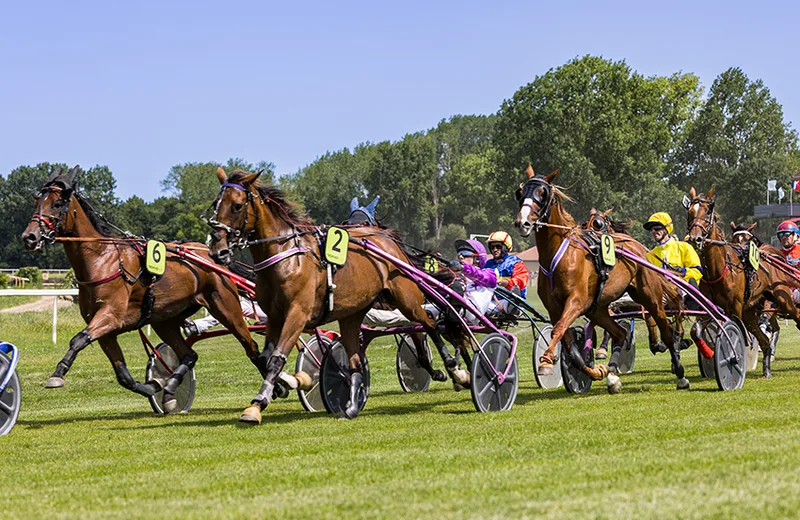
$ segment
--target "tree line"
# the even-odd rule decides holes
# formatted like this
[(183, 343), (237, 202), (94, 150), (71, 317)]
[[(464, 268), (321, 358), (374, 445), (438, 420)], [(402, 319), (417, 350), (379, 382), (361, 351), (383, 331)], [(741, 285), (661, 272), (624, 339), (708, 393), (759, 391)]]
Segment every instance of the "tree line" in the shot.
[[(684, 229), (681, 197), (692, 186), (703, 192), (716, 185), (718, 195), (717, 209), (728, 220), (752, 220), (752, 207), (763, 200), (767, 180), (776, 179), (785, 189), (800, 166), (797, 132), (784, 119), (782, 108), (761, 80), (752, 80), (736, 67), (719, 74), (707, 91), (693, 73), (645, 77), (625, 63), (587, 55), (552, 69), (520, 88), (492, 115), (454, 116), (444, 119), (434, 128), (407, 135), (395, 142), (363, 143), (352, 149), (329, 151), (292, 175), (275, 178), (273, 164), (265, 160), (255, 163), (233, 158), (223, 165), (226, 169), (265, 170), (260, 179), (279, 185), (319, 223), (336, 223), (348, 218), (349, 202), (356, 195), (365, 204), (376, 195), (382, 196), (377, 213), (383, 223), (402, 232), (410, 243), (447, 252), (454, 239), (504, 228), (513, 234), (518, 251), (529, 245), (513, 232), (512, 223), (517, 207), (512, 195), (528, 162), (541, 174), (561, 167), (559, 182), (574, 200), (566, 207), (579, 220), (585, 220), (591, 208), (614, 208), (616, 219), (644, 219), (655, 211), (668, 211), (676, 221), (676, 233)], [(115, 195), (116, 181), (108, 166), (96, 166), (85, 171), (79, 185), (98, 210), (121, 229), (152, 238), (205, 241), (209, 228), (199, 218), (217, 195), (216, 163), (188, 163), (174, 166), (160, 183), (165, 195), (148, 203), (135, 195), (121, 202)], [(40, 186), (57, 164), (18, 167), (0, 181), (0, 192), (6, 217), (0, 221), (0, 265), (17, 266), (63, 267), (68, 263), (61, 247), (50, 248), (43, 256), (25, 252), (18, 238), (34, 210), (30, 190)], [(634, 235), (644, 236), (640, 226), (633, 226)]]

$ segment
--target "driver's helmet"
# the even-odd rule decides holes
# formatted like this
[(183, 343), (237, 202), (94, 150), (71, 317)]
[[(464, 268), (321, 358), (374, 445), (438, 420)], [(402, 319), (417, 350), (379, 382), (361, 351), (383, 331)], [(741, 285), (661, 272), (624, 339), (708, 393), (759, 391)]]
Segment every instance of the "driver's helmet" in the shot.
[(471, 256), (476, 258), (475, 265), (482, 268), (486, 261), (486, 249), (478, 240), (464, 240), (460, 239), (455, 241), (455, 248), (459, 256)]
[(776, 229), (776, 233), (779, 238), (781, 238), (784, 236), (793, 234), (796, 235), (800, 235), (800, 229), (795, 222), (790, 220), (787, 220), (780, 223)]
[(674, 229), (671, 217), (665, 212), (658, 212), (651, 215), (648, 220), (644, 223), (643, 227), (648, 231), (656, 227), (662, 227), (666, 228), (668, 234), (672, 235)]
[(489, 235), (487, 240), (487, 244), (491, 250), (492, 243), (500, 243), (502, 246), (504, 254), (508, 254), (512, 250), (513, 246), (513, 242), (509, 234), (503, 231), (495, 231)]

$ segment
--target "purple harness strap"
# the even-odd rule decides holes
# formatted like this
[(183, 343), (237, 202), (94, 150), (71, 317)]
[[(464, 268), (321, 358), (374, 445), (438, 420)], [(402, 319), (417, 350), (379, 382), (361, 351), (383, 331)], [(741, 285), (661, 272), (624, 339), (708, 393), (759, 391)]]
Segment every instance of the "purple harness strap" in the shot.
[(248, 191), (242, 186), (237, 184), (227, 183), (228, 182), (221, 184), (221, 188), (231, 188), (236, 189), (242, 191)]
[(279, 253), (265, 260), (254, 265), (253, 270), (258, 271), (264, 269), (273, 265), (279, 262), (284, 259), (288, 258), (294, 255), (305, 253), (309, 251), (309, 249), (302, 247), (297, 247)]
[(539, 270), (549, 279), (550, 283), (550, 289), (552, 293), (553, 287), (553, 276), (554, 272), (573, 238), (569, 237), (563, 241), (561, 245), (557, 251), (551, 263), (551, 266), (549, 271), (541, 265)]

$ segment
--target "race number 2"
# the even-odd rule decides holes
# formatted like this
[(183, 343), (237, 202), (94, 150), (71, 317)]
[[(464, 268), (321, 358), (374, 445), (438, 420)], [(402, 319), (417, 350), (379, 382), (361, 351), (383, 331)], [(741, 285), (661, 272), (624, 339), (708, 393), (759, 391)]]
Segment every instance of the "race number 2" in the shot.
[(325, 254), (325, 258), (329, 263), (342, 266), (346, 263), (349, 240), (349, 235), (347, 231), (341, 228), (335, 227), (331, 227), (327, 232), (326, 239)]
[(615, 265), (616, 261), (615, 246), (613, 236), (605, 234), (607, 235), (602, 235), (601, 242), (601, 254), (604, 265), (611, 267)]
[(165, 271), (166, 261), (166, 248), (164, 243), (156, 240), (148, 240), (146, 248), (146, 268), (148, 272), (154, 275), (163, 275)]
[(758, 270), (760, 265), (760, 251), (758, 247), (754, 242), (750, 242), (748, 252), (748, 259), (750, 264), (754, 270)]

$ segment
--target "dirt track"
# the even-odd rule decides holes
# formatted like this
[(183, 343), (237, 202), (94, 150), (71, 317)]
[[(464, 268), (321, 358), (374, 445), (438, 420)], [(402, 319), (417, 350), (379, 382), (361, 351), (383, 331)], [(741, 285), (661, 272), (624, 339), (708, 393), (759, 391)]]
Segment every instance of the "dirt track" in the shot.
[[(52, 309), (53, 303), (53, 298), (58, 298), (54, 296), (43, 296), (37, 301), (9, 308), (0, 310), (0, 313), (14, 313), (31, 312), (48, 311)], [(58, 302), (58, 309), (72, 305), (71, 299), (66, 299), (60, 298)]]

